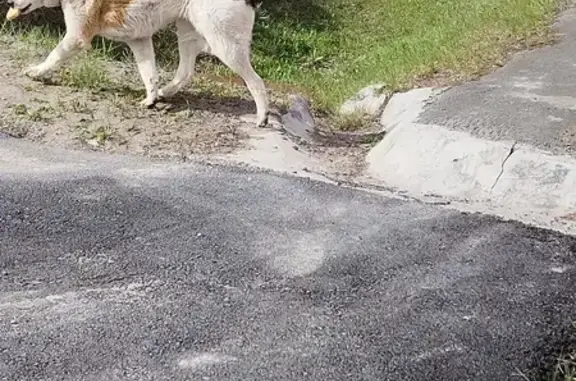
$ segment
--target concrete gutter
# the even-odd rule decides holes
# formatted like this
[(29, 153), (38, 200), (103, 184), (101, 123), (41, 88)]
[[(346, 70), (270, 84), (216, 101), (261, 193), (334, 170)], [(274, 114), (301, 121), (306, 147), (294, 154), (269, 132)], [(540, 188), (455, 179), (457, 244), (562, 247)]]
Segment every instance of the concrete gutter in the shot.
[(572, 224), (576, 210), (576, 160), (569, 156), (554, 155), (529, 145), (511, 141), (492, 141), (475, 137), (465, 132), (450, 130), (440, 126), (415, 122), (428, 103), (433, 102), (435, 97), (445, 89), (419, 89), (398, 95), (396, 100), (392, 99), (382, 115), (381, 123), (390, 128), (385, 138), (370, 151), (366, 158), (367, 166), (365, 174), (370, 182), (402, 190), (417, 198), (434, 196), (457, 203), (477, 206), (470, 209), (485, 212), (495, 211), (502, 216), (526, 221), (526, 217), (543, 226)]

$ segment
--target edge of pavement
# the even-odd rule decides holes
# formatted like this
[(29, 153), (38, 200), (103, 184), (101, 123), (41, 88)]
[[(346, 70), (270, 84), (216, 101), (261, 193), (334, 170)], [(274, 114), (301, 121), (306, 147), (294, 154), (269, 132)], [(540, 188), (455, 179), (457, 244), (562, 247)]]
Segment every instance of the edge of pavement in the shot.
[[(379, 113), (379, 125), (386, 135), (367, 153), (361, 169), (348, 174), (333, 170), (328, 163), (302, 149), (296, 150), (293, 143), (273, 132), (266, 132), (252, 140), (251, 148), (234, 154), (210, 159), (253, 166), (382, 193), (387, 196), (406, 198), (437, 204), (467, 212), (479, 212), (576, 235), (576, 158), (563, 154), (556, 154), (516, 140), (491, 140), (477, 137), (469, 133), (421, 121), (420, 117), (429, 105), (433, 105), (449, 88), (420, 88), (401, 93), (392, 94)], [(554, 27), (560, 28), (563, 19), (576, 17), (576, 1), (571, 1), (561, 12)]]
[(396, 189), (402, 189), (417, 198), (436, 197), (443, 199), (460, 209), (496, 214), (508, 218), (568, 232), (576, 233), (576, 159), (565, 155), (555, 155), (527, 144), (511, 141), (494, 141), (477, 138), (467, 133), (448, 129), (437, 125), (417, 123), (418, 117), (428, 104), (446, 89), (425, 88), (411, 91), (399, 95), (397, 103), (390, 101), (391, 111), (387, 107), (381, 117), (381, 124), (388, 127), (386, 136), (366, 156), (367, 167), (363, 176), (366, 183), (380, 183)]
[(321, 159), (303, 149), (294, 150), (294, 143), (273, 131), (262, 131), (261, 135), (251, 139), (251, 147), (234, 154), (195, 159), (202, 162), (241, 165), (279, 172), (378, 193), (384, 196), (415, 200), (472, 213), (476, 212), (489, 214), (539, 227), (576, 235), (576, 159), (565, 155), (556, 155), (525, 144), (512, 141), (494, 141), (477, 138), (467, 133), (448, 129), (441, 126), (416, 123), (417, 119), (426, 106), (447, 89), (422, 88), (394, 95), (383, 112), (380, 123), (388, 129), (385, 137), (368, 152), (363, 170), (354, 175), (334, 175)]
[[(410, 104), (411, 109), (397, 114), (398, 123), (367, 155), (365, 168), (358, 175), (338, 177), (326, 171), (326, 163), (316, 156), (301, 149), (296, 150), (293, 143), (272, 131), (263, 131), (260, 137), (252, 140), (252, 147), (234, 154), (208, 157), (190, 157), (187, 162), (134, 158), (125, 155), (96, 152), (70, 151), (12, 139), (0, 139), (0, 177), (49, 175), (55, 177), (93, 168), (106, 173), (118, 172), (135, 180), (141, 176), (162, 176), (171, 171), (180, 171), (186, 168), (197, 170), (197, 164), (243, 167), (250, 170), (281, 173), (379, 194), (383, 196), (432, 204), (465, 212), (478, 212), (498, 216), (506, 220), (516, 220), (526, 224), (576, 235), (576, 160), (569, 157), (552, 155), (525, 145), (505, 142), (484, 141), (464, 133), (411, 122), (419, 113), (413, 113), (415, 105), (425, 106), (421, 100)], [(420, 90), (420, 94), (435, 94), (435, 89)]]
[(417, 119), (426, 106), (447, 89), (422, 88), (394, 95), (382, 113), (380, 123), (388, 131), (383, 139), (368, 152), (363, 169), (354, 175), (334, 174), (323, 160), (303, 149), (294, 149), (294, 143), (274, 131), (262, 131), (261, 135), (251, 139), (251, 147), (236, 153), (195, 159), (201, 162), (241, 165), (279, 172), (373, 192), (389, 197), (410, 199), (468, 212), (485, 213), (543, 228), (556, 230), (566, 234), (576, 234), (576, 159), (543, 151), (529, 145), (512, 141), (493, 141), (477, 138), (467, 133), (448, 129), (441, 126), (416, 123)]

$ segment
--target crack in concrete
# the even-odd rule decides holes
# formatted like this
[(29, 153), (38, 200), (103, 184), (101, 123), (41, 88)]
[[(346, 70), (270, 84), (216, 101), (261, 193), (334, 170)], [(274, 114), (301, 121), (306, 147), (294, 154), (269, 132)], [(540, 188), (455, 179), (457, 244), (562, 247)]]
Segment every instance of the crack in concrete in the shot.
[(504, 159), (501, 165), (501, 169), (491, 188), (490, 187), (490, 192), (492, 192), (492, 191), (498, 183), (502, 176), (504, 172), (504, 168), (506, 163), (515, 151), (516, 146), (518, 142), (514, 142), (511, 147), (507, 155)]

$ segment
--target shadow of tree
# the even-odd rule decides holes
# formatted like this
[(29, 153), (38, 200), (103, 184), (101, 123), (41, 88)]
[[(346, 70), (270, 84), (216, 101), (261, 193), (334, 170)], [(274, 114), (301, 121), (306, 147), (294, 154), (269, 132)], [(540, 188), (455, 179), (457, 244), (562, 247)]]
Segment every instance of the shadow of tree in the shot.
[(336, 32), (337, 28), (336, 22), (321, 0), (270, 0), (264, 2), (257, 18), (254, 30), (253, 49), (263, 57), (267, 57), (276, 61), (283, 61), (304, 63), (313, 58), (318, 48), (318, 36), (323, 32)]
[[(44, 27), (48, 29), (56, 35), (64, 34), (65, 29), (64, 18), (60, 8), (42, 8), (41, 10), (37, 10), (21, 17), (16, 21), (12, 21), (11, 23), (25, 30), (31, 27)], [(9, 8), (6, 2), (0, 2), (0, 14), (3, 20)]]
[(270, 23), (279, 23), (302, 30), (327, 31), (332, 29), (336, 26), (332, 16), (324, 5), (322, 0), (265, 0), (259, 12), (257, 24), (266, 25), (262, 21), (267, 14), (270, 19)]

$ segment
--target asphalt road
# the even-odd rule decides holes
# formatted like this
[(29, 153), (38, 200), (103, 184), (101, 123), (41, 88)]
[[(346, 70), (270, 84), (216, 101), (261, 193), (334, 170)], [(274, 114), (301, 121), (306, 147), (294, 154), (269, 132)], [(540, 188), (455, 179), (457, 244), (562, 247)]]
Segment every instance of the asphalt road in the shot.
[(6, 140), (0, 142), (0, 380), (112, 381), (117, 380), (303, 380), (430, 380), (520, 380), (519, 370), (529, 375), (551, 361), (567, 336), (565, 331), (576, 314), (576, 239), (485, 216), (463, 214), (456, 211), (392, 199), (317, 182), (239, 169), (189, 164), (158, 163), (93, 154), (52, 151)]

